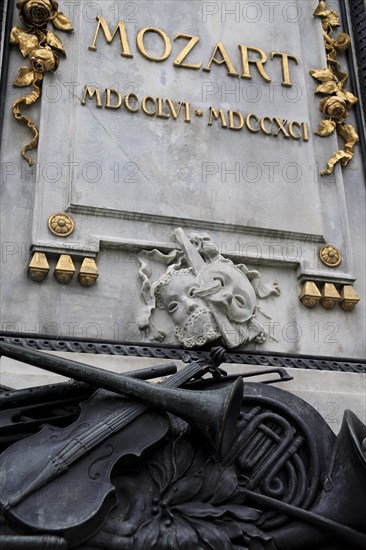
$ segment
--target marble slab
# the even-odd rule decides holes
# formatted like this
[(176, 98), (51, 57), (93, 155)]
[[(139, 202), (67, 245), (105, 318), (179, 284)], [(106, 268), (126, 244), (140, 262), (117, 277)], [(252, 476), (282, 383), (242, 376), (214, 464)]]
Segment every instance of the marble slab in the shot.
[[(323, 141), (313, 135), (319, 122), (318, 100), (314, 96), (314, 82), (309, 73), (310, 69), (326, 66), (321, 25), (313, 16), (314, 2), (301, 1), (269, 13), (259, 5), (258, 21), (245, 2), (236, 2), (240, 12), (232, 13), (222, 5), (200, 1), (117, 3), (105, 0), (93, 9), (86, 3), (75, 3), (71, 13), (75, 31), (64, 40), (68, 56), (54, 75), (46, 76), (47, 95), (42, 99), (41, 132), (38, 156), (38, 176), (32, 233), (34, 250), (97, 254), (103, 246), (124, 248), (171, 247), (171, 229), (179, 225), (217, 230), (221, 247), (235, 248), (238, 241), (255, 242), (257, 247), (240, 246), (239, 254), (250, 259), (260, 247), (262, 259), (292, 263), (293, 249), (287, 254), (288, 247), (295, 247), (301, 277), (329, 276), (329, 269), (313, 264), (313, 248), (331, 239), (344, 249), (343, 269), (333, 277), (346, 281), (354, 279), (342, 177), (337, 170), (331, 198), (333, 209), (330, 219), (319, 177), (321, 166), (337, 147), (335, 136)], [(47, 227), (48, 216), (57, 211), (67, 211), (76, 221), (74, 234), (67, 238), (51, 236)], [(119, 21), (123, 21), (129, 57), (122, 55), (119, 34), (108, 44), (101, 29), (96, 40), (97, 17), (103, 17), (112, 34)], [(271, 81), (267, 83), (255, 64), (250, 63), (250, 79), (241, 77), (244, 70), (239, 45), (261, 49), (264, 54), (249, 49), (249, 59), (269, 58), (262, 67)], [(228, 128), (230, 111), (241, 114), (256, 131), (261, 120), (265, 131), (271, 131), (278, 136), (249, 131), (247, 124), (239, 131)], [(202, 66), (198, 69), (176, 67), (173, 63), (189, 40), (178, 34), (200, 38), (184, 62)], [(288, 59), (292, 87), (284, 86), (281, 56), (271, 57), (271, 52), (288, 53), (299, 60)], [(166, 60), (157, 62), (143, 56), (136, 37), (146, 28), (142, 44), (150, 57), (157, 60), (167, 46), (172, 50)], [(277, 240), (283, 251), (274, 257), (264, 243), (268, 236)], [(299, 140), (288, 137), (288, 123), (307, 124), (308, 140), (304, 141), (304, 129), (292, 126), (293, 134), (303, 136)], [(238, 76), (227, 76), (231, 65), (210, 62), (211, 57), (222, 60), (224, 50)], [(84, 97), (86, 84), (101, 94), (101, 109), (95, 98)], [(106, 108), (106, 89), (112, 90), (110, 104), (115, 107), (122, 100), (121, 108)], [(161, 115), (149, 116), (142, 111), (142, 99), (148, 97), (145, 110)], [(241, 125), (239, 115), (233, 115), (233, 126)], [(288, 122), (283, 131), (275, 120)], [(214, 119), (211, 108), (224, 119)], [(177, 112), (180, 101), (180, 114), (173, 120), (173, 111)]]

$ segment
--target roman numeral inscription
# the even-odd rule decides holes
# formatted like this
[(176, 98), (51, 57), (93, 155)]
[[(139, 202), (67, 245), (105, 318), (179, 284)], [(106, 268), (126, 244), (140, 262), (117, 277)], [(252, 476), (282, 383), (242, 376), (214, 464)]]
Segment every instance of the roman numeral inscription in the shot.
[[(187, 101), (175, 101), (171, 99), (157, 98), (146, 96), (140, 99), (136, 94), (130, 93), (124, 96), (115, 89), (107, 88), (104, 92), (99, 88), (86, 85), (82, 94), (81, 104), (85, 106), (88, 100), (94, 102), (97, 108), (116, 110), (124, 109), (130, 113), (142, 113), (147, 116), (162, 119), (182, 120), (187, 123), (191, 123), (194, 116), (200, 118), (204, 116), (202, 109), (192, 109), (191, 103)], [(236, 131), (245, 129), (254, 134), (261, 133), (267, 136), (276, 137), (280, 136), (297, 141), (309, 141), (309, 128), (306, 122), (289, 121), (278, 117), (265, 116), (260, 118), (256, 114), (229, 110), (225, 111), (221, 108), (209, 107), (206, 112), (208, 126), (210, 127), (217, 123), (221, 128)]]

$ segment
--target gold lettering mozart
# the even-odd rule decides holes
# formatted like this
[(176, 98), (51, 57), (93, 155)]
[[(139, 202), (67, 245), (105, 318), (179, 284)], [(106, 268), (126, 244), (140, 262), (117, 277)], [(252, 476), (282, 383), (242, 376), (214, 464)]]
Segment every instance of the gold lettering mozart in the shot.
[[(199, 36), (182, 33), (176, 33), (173, 40), (182, 43), (181, 39), (184, 39), (183, 49), (174, 54), (173, 67), (210, 72), (213, 64), (223, 67), (228, 76), (246, 79), (253, 79), (254, 70), (264, 82), (268, 83), (272, 82), (270, 67), (277, 71), (281, 70), (282, 76), (282, 87), (293, 87), (291, 71), (293, 66), (299, 65), (299, 58), (295, 55), (282, 52), (272, 51), (268, 54), (258, 47), (239, 44), (237, 58), (233, 58), (224, 43), (219, 40), (213, 48), (212, 53), (208, 55), (206, 65), (197, 54), (196, 47), (200, 40)], [(146, 27), (139, 30), (136, 37), (136, 49), (143, 57), (153, 62), (163, 62), (171, 57), (173, 50), (172, 42), (168, 35), (161, 29), (153, 27)], [(101, 31), (107, 43), (110, 44), (118, 33), (121, 44), (121, 57), (132, 58), (130, 43), (125, 23), (120, 20), (112, 33), (105, 18), (98, 15), (96, 29), (89, 50), (97, 52), (97, 42), (100, 31)], [(146, 34), (154, 34), (161, 48), (161, 52), (159, 55), (149, 52), (145, 38)]]

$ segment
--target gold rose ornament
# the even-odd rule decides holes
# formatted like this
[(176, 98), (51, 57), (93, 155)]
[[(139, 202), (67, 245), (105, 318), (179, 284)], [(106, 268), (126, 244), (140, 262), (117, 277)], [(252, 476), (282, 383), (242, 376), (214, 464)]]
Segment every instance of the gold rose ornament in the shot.
[(66, 55), (61, 39), (53, 32), (46, 28), (49, 21), (56, 29), (64, 31), (72, 31), (73, 29), (69, 20), (63, 13), (58, 11), (58, 2), (54, 0), (20, 0), (17, 4), (20, 19), (27, 28), (13, 27), (10, 37), (10, 43), (18, 46), (23, 57), (29, 59), (29, 66), (24, 66), (19, 69), (17, 77), (13, 84), (18, 87), (25, 87), (32, 86), (32, 90), (28, 95), (18, 98), (13, 104), (12, 111), (15, 118), (26, 124), (33, 134), (33, 140), (22, 148), (22, 155), (29, 164), (33, 166), (34, 160), (25, 152), (37, 147), (39, 135), (38, 127), (25, 115), (20, 112), (20, 105), (32, 105), (38, 100), (41, 94), (41, 87), (43, 76), (46, 72), (53, 72), (57, 70), (59, 62), (59, 55)]
[(309, 71), (311, 76), (319, 82), (315, 93), (324, 95), (324, 99), (320, 103), (320, 108), (326, 119), (322, 120), (315, 134), (321, 137), (328, 137), (336, 131), (345, 141), (345, 150), (340, 150), (329, 160), (327, 168), (321, 172), (323, 176), (333, 173), (335, 165), (339, 162), (345, 167), (354, 157), (354, 148), (358, 141), (359, 137), (354, 127), (345, 123), (351, 109), (358, 100), (353, 94), (345, 89), (348, 81), (348, 75), (342, 71), (341, 65), (337, 59), (338, 53), (347, 49), (350, 44), (350, 38), (348, 34), (344, 33), (339, 34), (337, 38), (333, 38), (333, 32), (335, 28), (340, 26), (339, 16), (335, 11), (327, 9), (327, 1), (321, 0), (313, 15), (321, 19), (324, 33), (324, 41), (327, 58), (327, 69)]

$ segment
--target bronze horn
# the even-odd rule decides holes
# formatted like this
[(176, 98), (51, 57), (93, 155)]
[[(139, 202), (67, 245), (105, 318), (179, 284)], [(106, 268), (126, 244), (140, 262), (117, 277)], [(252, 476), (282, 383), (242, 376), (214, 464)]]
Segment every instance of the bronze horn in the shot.
[(334, 543), (338, 547), (362, 550), (366, 549), (366, 458), (362, 449), (362, 442), (366, 436), (366, 427), (356, 416), (352, 411), (346, 409), (341, 429), (337, 437), (328, 473), (323, 482), (323, 488), (314, 507), (310, 510), (303, 510), (268, 498), (261, 495), (251, 494), (252, 501), (259, 506), (265, 504), (264, 500), (272, 500), (272, 508), (285, 513), (303, 522), (295, 521), (274, 533), (274, 543), (283, 550), (292, 550), (293, 546), (306, 550), (311, 547), (317, 547)]
[(341, 429), (337, 437), (332, 459), (332, 463), (324, 484), (324, 489), (314, 510), (318, 514), (323, 515), (360, 531), (366, 534), (366, 458), (362, 449), (362, 442), (366, 435), (366, 427), (351, 410), (345, 410)]
[(72, 378), (117, 393), (140, 400), (155, 408), (166, 410), (185, 420), (204, 434), (213, 445), (219, 456), (224, 456), (229, 449), (236, 432), (236, 423), (239, 417), (243, 394), (243, 381), (241, 377), (223, 389), (204, 391), (197, 391), (178, 389), (173, 389), (126, 377), (107, 370), (103, 370), (84, 364), (30, 349), (23, 349), (11, 344), (0, 342), (0, 355), (5, 355), (12, 358), (64, 376)]

